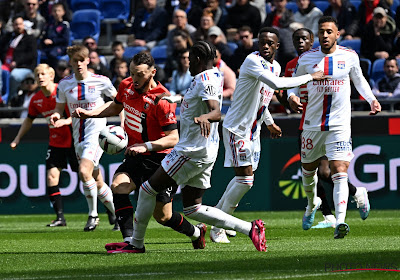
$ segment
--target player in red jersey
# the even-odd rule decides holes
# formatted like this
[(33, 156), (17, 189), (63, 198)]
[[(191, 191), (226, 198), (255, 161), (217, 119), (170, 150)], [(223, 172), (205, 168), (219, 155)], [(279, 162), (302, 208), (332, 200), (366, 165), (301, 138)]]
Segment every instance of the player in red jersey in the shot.
[[(35, 76), (41, 88), (32, 98), (29, 105), (28, 114), (21, 126), (17, 135), (10, 145), (13, 150), (17, 148), (23, 136), (31, 129), (34, 119), (40, 115), (46, 118), (49, 128), (49, 144), (46, 158), (47, 180), (47, 192), (56, 214), (57, 218), (47, 225), (48, 227), (66, 226), (66, 222), (64, 217), (61, 193), (58, 187), (61, 170), (67, 168), (68, 162), (74, 172), (78, 170), (78, 163), (75, 154), (74, 147), (72, 142), (71, 127), (71, 117), (64, 119), (55, 126), (51, 125), (50, 120), (50, 115), (52, 114), (56, 104), (56, 94), (58, 84), (54, 84), (55, 70), (46, 64), (39, 64), (34, 71)], [(67, 106), (65, 112), (69, 112)]]
[[(160, 99), (169, 94), (168, 90), (153, 79), (156, 72), (154, 60), (148, 52), (142, 52), (134, 56), (130, 64), (130, 70), (131, 76), (121, 82), (116, 98), (112, 101), (97, 109), (89, 111), (78, 107), (72, 114), (73, 117), (78, 117), (82, 119), (91, 118), (98, 118), (117, 115), (123, 110), (125, 114), (124, 128), (129, 137), (128, 147), (125, 152), (125, 159), (116, 171), (111, 186), (114, 198), (115, 211), (124, 241), (120, 243), (110, 243), (105, 246), (109, 253), (131, 253), (128, 249), (132, 240), (133, 224), (133, 208), (128, 195), (149, 178), (158, 168), (162, 160), (176, 144), (179, 139), (175, 114), (176, 105)], [(176, 185), (157, 195), (157, 206), (154, 211), (153, 216), (158, 222), (190, 237), (195, 249), (204, 249), (204, 232), (200, 227), (196, 227), (191, 224), (180, 214), (172, 210), (172, 197), (177, 189)]]

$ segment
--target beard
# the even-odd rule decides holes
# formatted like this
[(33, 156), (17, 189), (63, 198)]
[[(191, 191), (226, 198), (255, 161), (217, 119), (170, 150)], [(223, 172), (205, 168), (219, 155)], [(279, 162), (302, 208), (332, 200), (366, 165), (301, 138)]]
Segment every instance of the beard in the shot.
[(150, 82), (153, 77), (151, 75), (144, 83), (140, 88), (135, 88), (135, 89), (139, 94), (143, 94), (145, 89), (146, 88), (147, 88), (150, 83)]

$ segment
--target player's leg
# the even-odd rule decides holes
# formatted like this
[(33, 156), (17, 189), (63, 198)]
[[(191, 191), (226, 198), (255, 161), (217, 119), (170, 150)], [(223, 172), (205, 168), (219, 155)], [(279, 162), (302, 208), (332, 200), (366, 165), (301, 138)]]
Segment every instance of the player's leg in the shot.
[(57, 218), (49, 224), (47, 226), (51, 227), (62, 226), (66, 226), (66, 223), (63, 211), (63, 205), (61, 193), (58, 185), (61, 171), (62, 170), (56, 167), (53, 167), (47, 170), (47, 191), (50, 201), (57, 216)]
[(87, 223), (84, 228), (85, 231), (91, 231), (95, 229), (98, 223), (97, 200), (97, 185), (95, 180), (93, 177), (93, 172), (94, 166), (93, 161), (85, 158), (81, 158), (79, 166), (79, 176), (83, 184), (84, 195), (85, 195), (88, 205), (89, 215)]

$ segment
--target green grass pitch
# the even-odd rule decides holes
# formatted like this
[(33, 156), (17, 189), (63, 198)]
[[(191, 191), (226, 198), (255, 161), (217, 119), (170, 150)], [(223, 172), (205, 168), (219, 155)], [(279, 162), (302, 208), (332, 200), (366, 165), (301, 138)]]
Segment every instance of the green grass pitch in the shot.
[[(207, 232), (207, 247), (203, 250), (193, 250), (189, 238), (159, 225), (152, 219), (147, 232), (145, 254), (107, 254), (104, 248), (105, 243), (122, 241), (120, 232), (112, 232), (105, 214), (100, 215), (100, 226), (93, 232), (82, 232), (87, 216), (74, 214), (66, 215), (68, 226), (63, 228), (48, 228), (44, 226), (52, 219), (53, 215), (0, 215), (0, 279), (186, 279), (364, 279), (400, 279), (400, 218), (399, 211), (385, 211), (373, 210), (367, 220), (362, 221), (357, 211), (349, 211), (346, 220), (350, 227), (350, 234), (341, 240), (333, 240), (333, 229), (312, 229), (305, 231), (301, 229), (302, 211), (290, 212), (237, 212), (236, 216), (249, 221), (260, 218), (266, 222), (266, 234), (269, 248), (267, 253), (256, 251), (248, 237), (238, 233), (229, 244), (216, 244), (211, 242)], [(332, 270), (342, 270), (360, 268), (390, 269), (399, 271), (384, 271), (372, 270), (366, 271), (336, 272)], [(317, 212), (315, 224), (323, 217)]]

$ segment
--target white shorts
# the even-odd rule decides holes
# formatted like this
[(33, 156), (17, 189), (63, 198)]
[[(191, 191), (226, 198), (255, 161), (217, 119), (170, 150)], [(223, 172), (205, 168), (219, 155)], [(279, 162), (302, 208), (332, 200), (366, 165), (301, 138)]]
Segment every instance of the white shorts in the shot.
[(225, 148), (225, 156), (224, 167), (233, 167), (252, 166), (254, 172), (258, 167), (260, 156), (261, 147), (260, 142), (260, 138), (252, 140), (248, 137), (244, 138), (238, 135), (234, 134), (224, 127), (223, 128), (223, 140)]
[(345, 131), (303, 131), (301, 135), (301, 163), (309, 163), (313, 162), (317, 160), (322, 156), (326, 155), (329, 161), (334, 160), (340, 160), (350, 162), (354, 155), (352, 149), (351, 130)]
[(99, 167), (99, 162), (102, 155), (104, 151), (103, 150), (99, 145), (98, 138), (96, 137), (92, 137), (87, 139), (86, 139), (82, 142), (81, 142), (76, 145), (75, 146), (75, 150), (77, 158), (79, 162), (83, 158), (87, 159), (93, 162), (94, 166), (94, 170), (97, 170)]
[(192, 160), (173, 149), (170, 153), (165, 156), (161, 163), (162, 167), (167, 174), (179, 185), (183, 187), (187, 185), (193, 187), (201, 189), (207, 189), (211, 187), (210, 180), (211, 176), (211, 172), (214, 166), (214, 162), (208, 163), (200, 163)]

